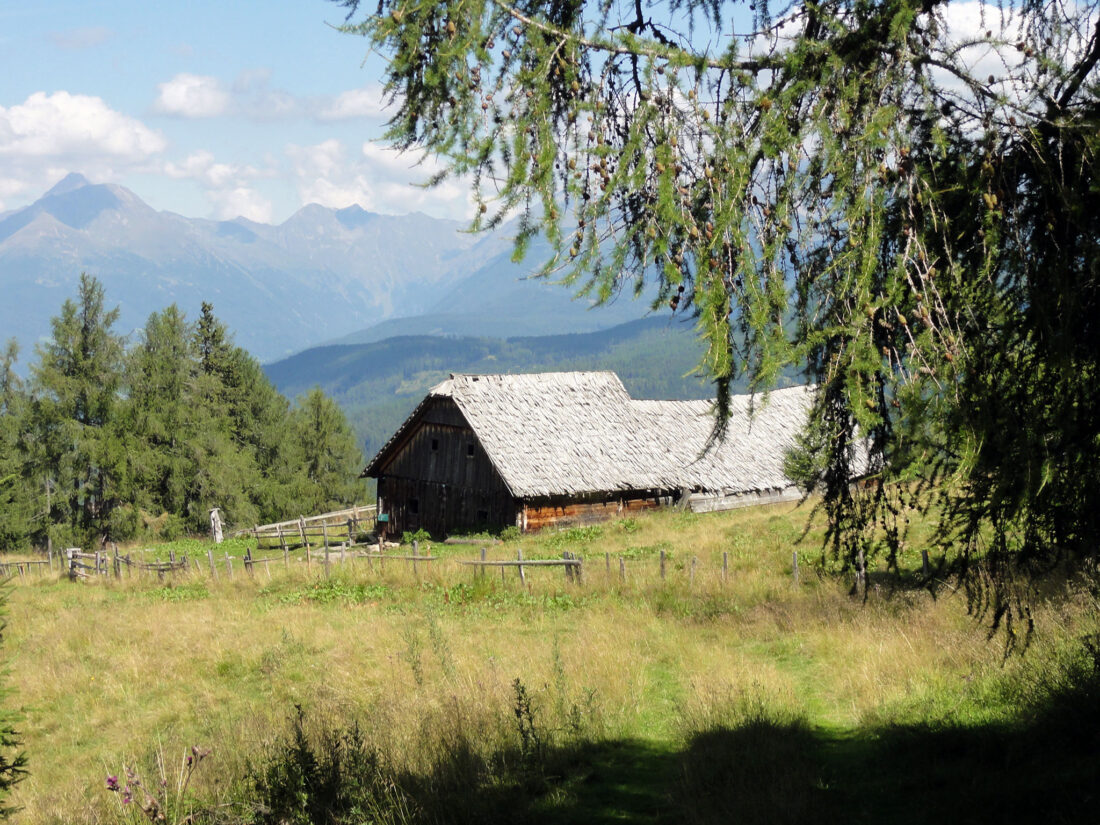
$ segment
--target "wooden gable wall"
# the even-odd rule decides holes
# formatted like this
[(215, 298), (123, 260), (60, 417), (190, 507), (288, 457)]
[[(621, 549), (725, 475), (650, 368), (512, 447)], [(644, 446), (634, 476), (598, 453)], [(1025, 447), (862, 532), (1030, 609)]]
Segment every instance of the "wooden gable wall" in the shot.
[(431, 399), (383, 466), (379, 467), (378, 488), (380, 511), (389, 514), (387, 533), (397, 537), (407, 531), (426, 530), (437, 538), (464, 530), (497, 529), (515, 523), (516, 506), (507, 488), (457, 406), (448, 398)]

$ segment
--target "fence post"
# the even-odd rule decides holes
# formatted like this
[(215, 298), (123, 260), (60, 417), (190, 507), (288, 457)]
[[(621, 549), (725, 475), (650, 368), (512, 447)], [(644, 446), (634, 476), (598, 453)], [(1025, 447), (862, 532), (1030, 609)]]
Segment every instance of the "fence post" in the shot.
[(660, 549), (660, 577), (663, 581), (666, 576), (666, 554), (664, 549)]
[(121, 578), (121, 566), (118, 555), (117, 544), (113, 549), (113, 570), (115, 579), (117, 580)]
[(482, 564), (478, 569), (479, 577), (484, 579), (485, 575), (485, 569), (484, 562), (486, 561), (487, 553), (487, 549), (484, 547), (480, 547), (480, 560)]
[(284, 555), (284, 562), (288, 563), (288, 549), (284, 534), (281, 525), (276, 525), (277, 535), (280, 542), (280, 545)]
[(310, 546), (309, 543), (305, 528), (305, 523), (304, 516), (299, 515), (298, 524), (299, 532), (303, 544), (306, 548), (308, 550)]
[(922, 549), (921, 553), (922, 561), (922, 574), (924, 578), (929, 578), (930, 570), (929, 558), (927, 549)]
[(327, 532), (327, 524), (322, 520), (322, 526), (323, 540), (324, 546), (327, 550), (329, 546), (329, 542)]
[(327, 544), (327, 536), (326, 541), (324, 548), (324, 565), (325, 577), (327, 580), (330, 576), (330, 553), (329, 548)]
[(217, 577), (212, 549), (208, 549), (208, 556), (210, 572), (212, 580), (216, 580)]
[(66, 565), (68, 573), (70, 579), (75, 579), (75, 569), (73, 565), (73, 549), (70, 548), (65, 550), (66, 556)]
[(227, 552), (225, 558), (227, 569), (228, 576), (231, 580), (233, 577), (232, 562), (231, 558)]
[(353, 520), (349, 517), (347, 520), (347, 526), (348, 536), (347, 543), (349, 546), (354, 544), (353, 524)]
[[(573, 566), (567, 563), (563, 565), (565, 574), (565, 578), (568, 583), (573, 581)], [(571, 558), (572, 554), (568, 551), (563, 551), (562, 556), (563, 561), (568, 562)]]
[(412, 545), (412, 553), (413, 557), (412, 564), (414, 575), (418, 577), (418, 565), (417, 558), (419, 554), (418, 551), (418, 540), (413, 540)]
[(251, 548), (247, 548), (243, 559), (243, 563), (250, 579), (254, 578), (254, 574), (251, 553)]
[(625, 583), (625, 563), (624, 559), (620, 555), (619, 560), (619, 578), (621, 583)]
[(519, 576), (521, 584), (525, 589), (526, 586), (526, 582), (525, 578), (524, 567), (522, 563), (523, 560), (522, 547), (517, 550), (517, 559), (519, 563), (518, 566)]
[(577, 563), (574, 567), (574, 582), (579, 586), (583, 584), (583, 559), (575, 554), (572, 554)]
[(726, 582), (728, 579), (728, 551), (723, 551), (722, 576), (723, 582)]

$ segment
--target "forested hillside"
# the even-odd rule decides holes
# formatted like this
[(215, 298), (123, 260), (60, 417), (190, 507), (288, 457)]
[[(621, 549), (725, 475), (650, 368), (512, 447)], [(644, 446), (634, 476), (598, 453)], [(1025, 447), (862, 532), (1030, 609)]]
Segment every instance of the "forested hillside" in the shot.
[(494, 373), (605, 369), (617, 372), (633, 398), (692, 399), (713, 397), (713, 387), (693, 372), (701, 359), (700, 345), (692, 324), (656, 317), (635, 321), (594, 333), (500, 339), (467, 337), (399, 336), (368, 344), (330, 346), (311, 349), (287, 359), (265, 366), (265, 371), (282, 393), (295, 396), (317, 385), (346, 411), (368, 457), (379, 448), (430, 388), (453, 372)]
[(246, 524), (361, 501), (365, 489), (356, 479), (363, 459), (340, 407), (318, 390), (309, 391), (294, 406), (274, 388), (255, 359), (233, 343), (230, 333), (205, 302), (198, 322), (191, 322), (175, 304), (151, 315), (135, 341), (127, 341), (113, 330), (119, 310), (108, 309), (102, 284), (84, 274), (76, 300), (66, 300), (52, 323), (52, 336), (37, 348), (27, 382), (15, 370), (19, 347), (11, 340), (0, 357), (0, 551), (45, 544), (90, 546), (102, 538), (126, 540), (148, 532), (169, 538), (183, 531), (207, 529), (210, 508), (219, 507), (227, 524)]

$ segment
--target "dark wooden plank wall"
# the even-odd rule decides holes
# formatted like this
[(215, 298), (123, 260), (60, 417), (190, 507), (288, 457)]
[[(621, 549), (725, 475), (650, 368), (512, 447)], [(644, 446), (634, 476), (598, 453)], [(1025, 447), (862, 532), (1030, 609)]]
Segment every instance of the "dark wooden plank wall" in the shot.
[(428, 405), (389, 461), (379, 469), (378, 488), (380, 511), (389, 513), (388, 534), (399, 537), (405, 531), (426, 530), (436, 537), (443, 537), (449, 532), (468, 529), (497, 529), (515, 523), (516, 507), (505, 485), (459, 410), (450, 399), (441, 398)]

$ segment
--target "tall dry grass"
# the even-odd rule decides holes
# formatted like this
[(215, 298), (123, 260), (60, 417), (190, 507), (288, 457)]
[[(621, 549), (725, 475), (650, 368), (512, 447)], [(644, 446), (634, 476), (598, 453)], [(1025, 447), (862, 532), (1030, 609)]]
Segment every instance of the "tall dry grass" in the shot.
[[(801, 729), (845, 730), (917, 721), (986, 721), (1011, 717), (1035, 668), (1020, 658), (1004, 664), (1000, 645), (988, 642), (957, 596), (882, 588), (865, 602), (848, 597), (846, 583), (813, 572), (817, 544), (796, 544), (805, 515), (782, 506), (709, 515), (662, 511), (590, 529), (538, 536), (489, 547), (489, 558), (550, 558), (567, 550), (585, 556), (583, 583), (572, 584), (559, 569), (528, 569), (525, 590), (512, 569), (482, 576), (455, 561), (477, 557), (477, 547), (434, 547), (438, 562), (367, 567), (362, 561), (332, 566), (327, 580), (322, 565), (257, 568), (255, 576), (186, 577), (170, 583), (141, 578), (76, 583), (46, 578), (11, 589), (6, 656), (32, 775), (15, 792), (21, 823), (111, 821), (114, 801), (103, 780), (129, 766), (172, 764), (194, 744), (215, 749), (195, 779), (196, 793), (231, 806), (243, 793), (241, 783), (286, 732), (299, 707), (314, 724), (359, 722), (368, 742), (409, 775), (434, 775), (447, 756), (464, 749), (485, 766), (521, 745), (516, 724), (516, 679), (528, 693), (538, 729), (553, 742), (641, 741), (667, 751), (698, 746), (699, 735), (752, 722), (789, 727), (795, 743)], [(1039, 610), (1044, 631), (1031, 659), (1054, 655), (1090, 621), (1089, 601)], [(792, 553), (800, 553), (800, 582), (792, 581)], [(657, 573), (660, 550), (666, 554), (666, 579)]]

